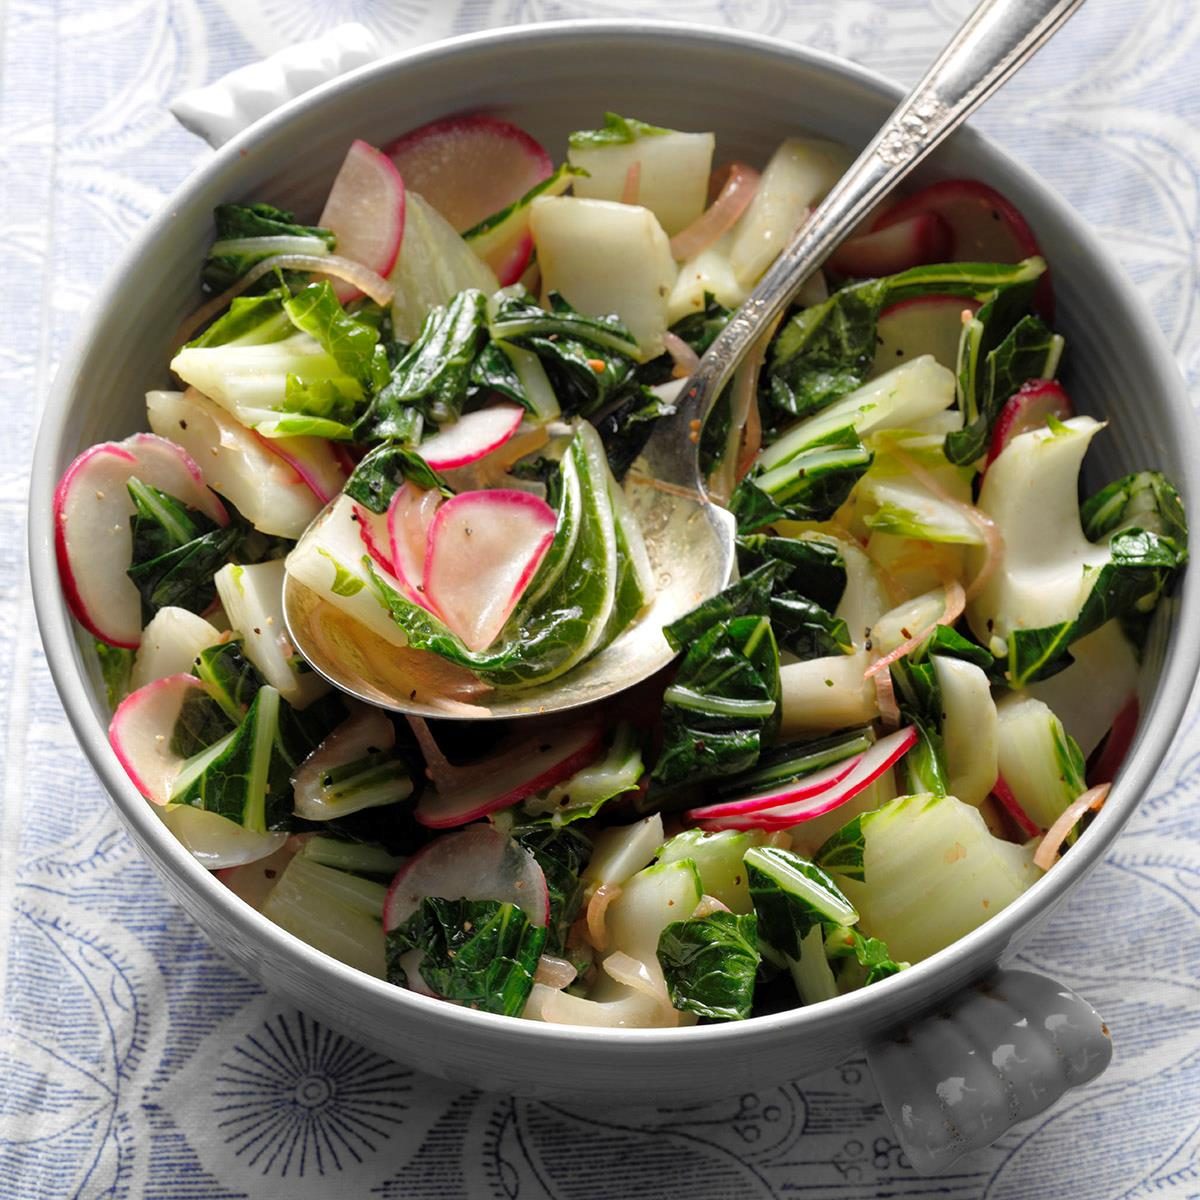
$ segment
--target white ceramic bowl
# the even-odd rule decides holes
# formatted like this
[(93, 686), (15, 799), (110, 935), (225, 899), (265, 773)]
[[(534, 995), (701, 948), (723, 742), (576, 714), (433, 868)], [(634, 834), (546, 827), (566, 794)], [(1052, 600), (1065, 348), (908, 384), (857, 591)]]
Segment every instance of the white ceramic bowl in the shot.
[[(165, 384), (168, 342), (180, 319), (198, 303), (197, 273), (212, 232), (211, 208), (227, 199), (266, 198), (313, 218), (351, 138), (380, 142), (437, 116), (465, 109), (494, 108), (552, 147), (611, 108), (672, 127), (716, 130), (721, 155), (762, 163), (783, 136), (807, 129), (856, 147), (865, 143), (900, 96), (897, 88), (850, 64), (770, 39), (671, 24), (579, 22), (518, 28), (446, 42), (363, 68), (297, 98), (233, 139), (184, 185), (138, 238), (92, 307), (94, 316), (58, 373), (41, 430), (32, 476), (31, 557), (38, 616), (50, 667), (73, 727), (128, 829), (179, 901), (213, 941), (246, 972), (313, 1014), (406, 1063), (466, 1084), (529, 1094), (649, 1100), (727, 1094), (793, 1079), (869, 1049), (884, 1098), (919, 1166), (932, 1168), (969, 1145), (988, 1140), (1107, 1063), (1107, 1044), (1095, 1013), (1051, 982), (1011, 972), (973, 991), (1081, 882), (1125, 824), (1178, 727), (1200, 657), (1200, 624), (1178, 620), (1178, 611), (1195, 612), (1198, 578), (1187, 577), (1146, 663), (1142, 727), (1109, 801), (1077, 846), (1022, 898), (968, 937), (893, 979), (824, 1004), (740, 1023), (661, 1031), (575, 1029), (502, 1018), (428, 1000), (355, 972), (298, 941), (243, 904), (189, 857), (125, 776), (106, 740), (107, 712), (86, 645), (63, 603), (53, 555), (51, 496), (56, 478), (81, 447), (145, 427), (144, 392)], [(1052, 263), (1071, 394), (1088, 411), (1114, 420), (1088, 463), (1094, 481), (1150, 465), (1177, 480), (1189, 502), (1197, 493), (1197, 451), (1189, 407), (1172, 355), (1134, 290), (1080, 218), (1032, 175), (967, 128), (938, 153), (923, 174), (979, 177), (997, 187), (1025, 213)], [(1019, 1079), (989, 1066), (998, 1041), (1018, 1038), (1012, 1027), (1034, 1030), (1048, 1056)], [(948, 1074), (980, 1079), (979, 1099), (949, 1107), (934, 1085)]]

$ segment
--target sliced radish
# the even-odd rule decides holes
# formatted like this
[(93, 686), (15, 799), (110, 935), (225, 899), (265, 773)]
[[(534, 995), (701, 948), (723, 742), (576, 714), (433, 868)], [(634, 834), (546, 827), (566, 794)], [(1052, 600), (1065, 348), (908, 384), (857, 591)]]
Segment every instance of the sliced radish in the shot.
[(394, 493), (387, 515), (387, 531), (393, 572), (412, 602), (433, 609), (424, 589), (426, 557), (430, 529), (444, 497), (437, 488), (423, 489), (407, 481)]
[(304, 436), (265, 439), (256, 434), (268, 451), (277, 455), (287, 463), (321, 504), (327, 504), (340, 492), (353, 470), (353, 461), (348, 465), (344, 450), (339, 453), (336, 444), (323, 438)]
[(360, 536), (364, 546), (377, 566), (390, 574), (394, 574), (395, 570), (390, 550), (387, 515), (377, 514), (356, 502), (353, 506), (353, 519), (358, 525)]
[(506, 749), (482, 762), (460, 769), (460, 778), (453, 787), (423, 794), (414, 813), (417, 821), (431, 828), (444, 828), (462, 825), (496, 811), (510, 807), (561, 782), (598, 759), (603, 751), (603, 729), (595, 722), (586, 722), (556, 731), (543, 731), (524, 737)]
[(294, 469), (282, 458), (220, 406), (192, 387), (187, 392), (157, 391), (147, 392), (147, 408), (150, 423), (155, 432), (179, 442), (203, 465), (205, 477), (215, 491), (227, 497), (256, 529), (271, 535), (297, 539), (321, 510), (321, 503)]
[(165, 805), (168, 801), (173, 783), (185, 760), (171, 749), (172, 732), (185, 702), (192, 696), (202, 697), (208, 694), (201, 681), (190, 674), (175, 674), (152, 682), (127, 696), (115, 711), (108, 730), (110, 744), (133, 783), (146, 798), (157, 805)]
[(132, 558), (130, 518), (135, 510), (126, 486), (133, 477), (178, 499), (223, 526), (230, 520), (222, 502), (206, 485), (197, 463), (177, 444), (150, 433), (138, 433), (120, 443), (106, 442), (87, 449), (72, 462), (58, 483), (53, 499), (57, 561), (66, 597), (73, 614), (89, 632), (111, 645), (137, 648), (142, 630), (140, 594), (126, 574)]
[(917, 212), (907, 218), (842, 243), (829, 259), (829, 266), (843, 275), (861, 278), (875, 278), (893, 274), (924, 264), (947, 261), (952, 243), (950, 227), (937, 212)]
[(424, 578), (424, 593), (449, 626), (472, 651), (483, 651), (496, 640), (553, 541), (557, 520), (554, 510), (543, 500), (525, 492), (508, 489), (461, 493), (440, 506), (429, 529)]
[(724, 829), (749, 829), (780, 830), (825, 815), (844, 804), (867, 787), (894, 764), (917, 743), (917, 734), (914, 727), (909, 726), (885, 737), (875, 743), (860, 757), (851, 771), (822, 791), (795, 802), (786, 802), (740, 815), (733, 815), (700, 822), (702, 828), (713, 830)]
[(417, 449), (422, 458), (435, 470), (448, 470), (465, 466), (478, 460), (498, 449), (514, 436), (524, 417), (524, 407), (514, 403), (499, 403), (464, 415), (457, 421), (441, 428), (437, 434), (423, 442)]
[(1013, 263), (1041, 253), (1036, 238), (1021, 213), (1000, 193), (982, 182), (966, 179), (953, 179), (935, 183), (897, 202), (884, 210), (872, 225), (872, 232), (877, 232), (924, 214), (933, 214), (941, 218), (949, 232), (948, 252), (953, 261)]
[(1045, 427), (1049, 417), (1066, 420), (1074, 416), (1075, 412), (1069, 397), (1061, 385), (1055, 380), (1034, 379), (1027, 382), (1004, 404), (996, 420), (985, 466), (990, 465), (1013, 438), (1020, 434)]
[(490, 116), (474, 114), (437, 120), (406, 134), (383, 149), (397, 167), (407, 187), (418, 192), (461, 233), (518, 200), (553, 172), (553, 162), (540, 144), (517, 126)]
[(1111, 729), (1088, 769), (1087, 778), (1089, 785), (1113, 781), (1127, 755), (1136, 732), (1140, 713), (1139, 701), (1136, 693), (1131, 693), (1115, 717)]
[(493, 900), (518, 906), (536, 927), (548, 924), (550, 900), (544, 873), (532, 854), (489, 824), (481, 824), (437, 839), (406, 862), (391, 883), (383, 908), (383, 926), (389, 931), (404, 923), (428, 896), (447, 899)]
[(859, 765), (863, 755), (859, 754), (819, 771), (792, 781), (785, 785), (734, 800), (726, 801), (689, 810), (685, 815), (692, 820), (701, 821), (728, 816), (739, 816), (814, 796), (839, 782)]
[(883, 310), (876, 326), (877, 344), (872, 374), (879, 375), (905, 362), (930, 353), (940, 365), (952, 371), (956, 370), (958, 350), (963, 324), (963, 312), (975, 313), (979, 306), (977, 302), (949, 295), (930, 295), (899, 302)]
[[(317, 225), (336, 234), (338, 254), (367, 266), (381, 276), (387, 276), (394, 265), (400, 249), (405, 219), (405, 183), (390, 157), (362, 140), (354, 140), (335, 179)], [(333, 282), (335, 294), (343, 304), (364, 294), (358, 288), (343, 280)]]
[(1038, 837), (1042, 831), (1035, 821), (1030, 818), (1018, 801), (1003, 776), (998, 776), (992, 788), (991, 793), (1020, 830), (1027, 837)]

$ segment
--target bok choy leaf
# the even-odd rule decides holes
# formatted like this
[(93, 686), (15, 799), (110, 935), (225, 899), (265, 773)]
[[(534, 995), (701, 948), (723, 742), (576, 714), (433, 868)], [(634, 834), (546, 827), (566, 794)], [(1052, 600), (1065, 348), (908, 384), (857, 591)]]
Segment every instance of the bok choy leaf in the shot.
[(672, 1007), (718, 1021), (747, 1019), (753, 1004), (756, 975), (760, 960), (757, 942), (757, 919), (753, 913), (742, 915), (718, 910), (705, 916), (671, 923), (661, 933), (658, 945), (658, 959), (665, 976)]

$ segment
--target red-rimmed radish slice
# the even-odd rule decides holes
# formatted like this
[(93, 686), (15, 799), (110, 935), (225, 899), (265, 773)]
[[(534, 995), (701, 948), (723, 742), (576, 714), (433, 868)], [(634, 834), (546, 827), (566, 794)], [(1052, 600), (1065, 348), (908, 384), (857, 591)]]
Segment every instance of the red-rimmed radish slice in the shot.
[(406, 862), (392, 882), (383, 906), (383, 926), (389, 931), (404, 923), (426, 898), (493, 900), (518, 906), (536, 927), (548, 924), (550, 901), (545, 877), (534, 856), (491, 825), (481, 824), (438, 838)]
[(553, 509), (544, 501), (528, 493), (507, 489), (462, 493), (442, 503), (430, 527), (424, 577), (424, 593), (447, 624), (472, 651), (483, 651), (496, 640), (552, 543), (557, 520)]
[(878, 216), (872, 226), (872, 232), (877, 232), (920, 215), (933, 214), (942, 219), (949, 233), (948, 251), (954, 261), (1015, 263), (1041, 252), (1034, 234), (1022, 214), (1000, 193), (983, 182), (966, 179), (951, 179), (935, 183), (897, 201)]
[(152, 803), (163, 806), (168, 802), (172, 786), (185, 760), (171, 749), (171, 736), (183, 706), (189, 697), (208, 695), (202, 681), (189, 674), (175, 674), (157, 680), (128, 695), (116, 709), (108, 729), (109, 740), (118, 759), (136, 787)]
[(322, 504), (327, 504), (339, 493), (353, 470), (353, 463), (347, 466), (347, 457), (335, 451), (335, 444), (323, 438), (304, 436), (267, 439), (255, 434), (268, 450), (283, 459), (295, 472), (305, 485)]
[(142, 628), (140, 595), (126, 573), (132, 558), (130, 519), (135, 509), (126, 487), (131, 477), (167, 493), (223, 526), (230, 520), (221, 500), (207, 487), (195, 461), (180, 446), (154, 434), (139, 433), (121, 442), (102, 443), (85, 450), (72, 462), (58, 483), (53, 499), (57, 561), (67, 602), (77, 620), (93, 635), (110, 644), (132, 649), (138, 647)]
[(499, 403), (464, 415), (455, 422), (442, 427), (439, 432), (419, 445), (418, 452), (429, 466), (439, 471), (457, 468), (473, 463), (498, 449), (514, 436), (524, 417), (524, 408), (514, 403)]
[(542, 146), (521, 129), (502, 120), (479, 113), (437, 120), (408, 133), (385, 147), (384, 152), (398, 169), (408, 188), (422, 195), (459, 233), (469, 230), (522, 197), (553, 172), (553, 162)]
[(685, 815), (689, 820), (702, 821), (729, 816), (741, 816), (783, 804), (801, 800), (817, 794), (839, 782), (857, 767), (862, 757), (860, 753), (827, 768), (792, 781), (785, 785), (737, 799), (691, 809)]
[[(401, 174), (388, 156), (362, 140), (354, 140), (331, 188), (318, 224), (336, 234), (338, 254), (367, 266), (381, 276), (387, 276), (396, 262), (403, 235), (405, 216), (405, 185)], [(343, 304), (364, 294), (357, 288), (342, 279), (333, 283), (335, 293)]]
[(958, 349), (962, 331), (964, 311), (974, 313), (979, 307), (977, 302), (949, 295), (930, 295), (902, 301), (885, 308), (877, 321), (877, 344), (873, 369), (874, 374), (880, 374), (902, 363), (930, 353), (939, 364), (952, 371), (956, 370)]
[(1140, 712), (1139, 700), (1136, 693), (1131, 693), (1114, 718), (1110, 731), (1088, 767), (1087, 778), (1089, 784), (1097, 784), (1114, 780), (1128, 753), (1136, 733)]
[(822, 791), (795, 802), (787, 802), (741, 815), (702, 821), (701, 826), (706, 829), (762, 829), (773, 832), (825, 815), (844, 804), (867, 787), (894, 764), (917, 743), (915, 727), (909, 726), (879, 740), (860, 757), (851, 771)]
[(544, 731), (524, 738), (483, 762), (462, 769), (459, 780), (439, 792), (426, 791), (414, 811), (417, 822), (432, 828), (445, 828), (463, 825), (494, 812), (508, 808), (567, 779), (599, 758), (603, 749), (602, 727), (592, 721), (553, 731)]
[(298, 539), (323, 507), (295, 470), (265, 442), (221, 407), (192, 387), (187, 392), (157, 391), (147, 392), (147, 413), (153, 430), (178, 442), (204, 466), (205, 477), (214, 490), (227, 497), (255, 528), (269, 535)]
[(1024, 836), (1028, 838), (1036, 837), (1041, 834), (1041, 829), (1024, 810), (1016, 798), (1003, 776), (998, 776), (991, 793)]
[(912, 216), (842, 243), (829, 259), (829, 266), (840, 274), (860, 278), (874, 278), (897, 273), (924, 264), (947, 261), (952, 243), (950, 228), (937, 212), (918, 212)]
[(353, 507), (353, 519), (358, 525), (361, 541), (375, 564), (390, 574), (395, 574), (395, 569), (390, 550), (387, 515), (377, 514), (359, 504), (355, 503)]
[(387, 515), (387, 532), (393, 572), (412, 601), (428, 608), (433, 606), (424, 592), (426, 559), (431, 525), (445, 497), (436, 488), (422, 489), (410, 481), (402, 484), (393, 495)]
[(1045, 426), (1050, 416), (1065, 421), (1076, 414), (1069, 397), (1061, 385), (1055, 380), (1034, 379), (1027, 382), (1004, 404), (996, 420), (985, 466), (990, 465), (1017, 435)]

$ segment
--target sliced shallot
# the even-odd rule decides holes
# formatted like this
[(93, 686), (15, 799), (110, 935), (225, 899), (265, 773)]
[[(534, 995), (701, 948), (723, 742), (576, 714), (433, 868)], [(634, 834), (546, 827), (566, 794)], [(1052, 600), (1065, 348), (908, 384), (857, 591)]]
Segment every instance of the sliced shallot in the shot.
[(606, 949), (608, 944), (608, 935), (606, 923), (606, 914), (608, 906), (620, 896), (622, 890), (620, 884), (606, 883), (597, 888), (590, 898), (586, 911), (586, 923), (589, 940), (595, 949), (602, 951)]
[(576, 968), (567, 960), (544, 953), (539, 959), (534, 978), (535, 982), (557, 990), (564, 988), (574, 981), (577, 975)]
[(952, 625), (964, 611), (966, 594), (957, 580), (952, 580), (945, 585), (945, 604), (943, 614), (934, 622), (907, 639), (888, 653), (874, 660), (864, 672), (864, 677), (869, 678), (875, 677), (894, 662), (912, 652), (940, 625)]
[(676, 334), (669, 331), (663, 334), (663, 344), (666, 351), (671, 357), (674, 363), (672, 374), (673, 378), (680, 379), (685, 379), (692, 375), (700, 363), (699, 357), (689, 344)]
[(1048, 871), (1057, 858), (1063, 842), (1086, 811), (1093, 809), (1098, 809), (1104, 804), (1111, 787), (1111, 783), (1102, 783), (1084, 792), (1065, 809), (1048, 831), (1035, 852), (1033, 861), (1042, 871)]
[(734, 163), (728, 169), (728, 174), (715, 201), (697, 219), (670, 240), (671, 255), (678, 261), (685, 261), (694, 257), (713, 244), (734, 226), (749, 205), (759, 187), (760, 175), (756, 170), (742, 163)]

